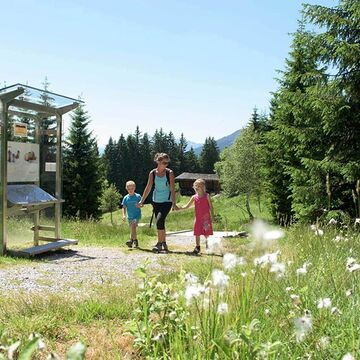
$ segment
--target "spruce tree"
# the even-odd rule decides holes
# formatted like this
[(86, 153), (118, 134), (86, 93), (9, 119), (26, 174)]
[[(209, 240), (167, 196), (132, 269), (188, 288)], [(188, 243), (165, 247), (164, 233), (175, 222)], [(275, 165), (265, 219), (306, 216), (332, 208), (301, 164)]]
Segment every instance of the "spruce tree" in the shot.
[(311, 39), (313, 46), (318, 49), (318, 61), (332, 69), (328, 86), (319, 87), (313, 103), (321, 115), (322, 125), (327, 141), (329, 145), (325, 157), (321, 165), (327, 175), (326, 182), (326, 189), (329, 207), (347, 212), (354, 216), (360, 216), (360, 193), (358, 184), (360, 183), (360, 63), (360, 31), (360, 2), (356, 0), (341, 0), (338, 6), (332, 7), (305, 5), (304, 12), (307, 20), (313, 25), (319, 27), (318, 33), (313, 34)]
[(214, 173), (214, 164), (220, 160), (220, 152), (215, 139), (213, 138), (215, 137), (208, 137), (206, 139), (200, 155), (200, 163), (201, 171), (204, 173)]
[(190, 150), (185, 153), (185, 172), (195, 173), (199, 173), (201, 171), (200, 168), (199, 160), (192, 146), (190, 149)]
[(130, 180), (129, 174), (131, 170), (131, 160), (128, 149), (127, 142), (123, 134), (121, 134), (118, 140), (116, 148), (116, 155), (115, 160), (117, 164), (116, 167), (116, 182), (115, 184), (119, 192), (124, 196), (127, 192), (125, 188), (126, 181)]
[(64, 215), (72, 217), (76, 216), (82, 219), (90, 219), (88, 218), (98, 219), (101, 214), (100, 203), (102, 192), (102, 177), (100, 160), (98, 151), (96, 141), (92, 134), (88, 129), (90, 119), (82, 104), (74, 112), (71, 118), (71, 122), (64, 152), (64, 175), (63, 192), (65, 201), (64, 206)]
[(178, 164), (179, 162), (178, 173), (180, 174), (187, 171), (186, 168), (186, 155), (187, 141), (183, 133), (182, 133), (178, 143)]
[(305, 26), (301, 25), (298, 31), (294, 34), (292, 48), (289, 57), (286, 61), (286, 68), (279, 81), (280, 89), (275, 93), (273, 98), (270, 119), (271, 130), (266, 136), (266, 147), (268, 151), (267, 162), (267, 175), (273, 214), (279, 222), (284, 224), (289, 223), (294, 213), (299, 218), (310, 218), (318, 216), (318, 211), (323, 208), (326, 195), (321, 186), (314, 187), (308, 180), (310, 174), (316, 183), (325, 175), (318, 169), (314, 172), (309, 171), (309, 164), (323, 159), (325, 150), (321, 134), (320, 116), (318, 112), (314, 110), (311, 93), (316, 87), (320, 80), (324, 80), (323, 71), (317, 67), (316, 49), (309, 45), (310, 34), (304, 30)]

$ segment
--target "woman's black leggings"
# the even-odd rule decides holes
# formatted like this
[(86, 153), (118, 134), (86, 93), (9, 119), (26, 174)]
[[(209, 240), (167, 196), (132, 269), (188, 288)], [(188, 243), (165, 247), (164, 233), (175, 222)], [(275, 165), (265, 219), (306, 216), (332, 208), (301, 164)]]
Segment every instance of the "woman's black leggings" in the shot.
[(172, 207), (172, 202), (168, 202), (158, 203), (153, 202), (154, 216), (155, 214), (156, 224), (157, 230), (164, 230), (165, 228), (165, 220)]

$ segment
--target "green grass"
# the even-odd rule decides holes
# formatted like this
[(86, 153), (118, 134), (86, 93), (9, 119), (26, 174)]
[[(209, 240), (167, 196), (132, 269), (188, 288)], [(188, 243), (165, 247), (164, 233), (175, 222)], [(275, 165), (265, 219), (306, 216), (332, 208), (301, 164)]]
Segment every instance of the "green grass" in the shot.
[[(248, 264), (226, 271), (230, 278), (229, 286), (222, 296), (214, 287), (212, 301), (205, 311), (195, 303), (186, 307), (183, 295), (186, 285), (178, 278), (181, 272), (190, 272), (198, 276), (201, 284), (209, 280), (213, 269), (223, 269), (222, 257), (212, 256), (191, 257), (179, 255), (174, 262), (174, 257), (158, 257), (164, 269), (149, 286), (146, 291), (137, 289), (138, 280), (129, 282), (122, 287), (111, 287), (107, 285), (95, 288), (93, 294), (79, 299), (64, 295), (28, 295), (23, 293), (0, 297), (0, 332), (6, 331), (9, 337), (26, 339), (30, 332), (39, 332), (46, 338), (50, 348), (62, 354), (74, 341), (81, 340), (89, 346), (88, 359), (120, 359), (127, 356), (138, 356), (169, 359), (256, 359), (265, 358), (265, 352), (268, 359), (341, 359), (348, 351), (357, 358), (360, 354), (360, 320), (357, 309), (360, 305), (359, 272), (350, 273), (346, 268), (347, 259), (352, 256), (360, 263), (360, 234), (349, 229), (324, 228), (325, 236), (316, 236), (307, 225), (300, 224), (287, 229), (285, 237), (269, 248), (251, 247), (251, 239), (235, 238), (226, 240), (226, 251), (244, 257)], [(128, 226), (121, 221), (120, 212), (115, 212), (113, 226), (107, 213), (100, 222), (63, 221), (63, 237), (78, 238), (82, 246), (123, 247), (128, 235)], [(244, 202), (240, 197), (229, 199), (218, 197), (213, 200), (216, 213), (220, 215), (220, 220), (214, 227), (220, 230), (243, 230), (249, 227), (247, 216), (239, 207)], [(280, 249), (279, 261), (285, 264), (286, 270), (284, 277), (277, 279), (268, 266), (258, 268), (254, 264), (254, 258)], [(167, 223), (167, 231), (191, 229), (193, 221), (193, 208), (185, 211), (170, 213)], [(135, 319), (143, 327), (142, 333), (148, 335), (146, 344), (134, 350), (133, 338), (127, 335), (127, 322)], [(307, 309), (311, 314), (312, 327), (301, 342), (296, 340), (294, 320), (303, 316)], [(149, 245), (156, 237), (155, 228), (139, 227), (139, 239)], [(4, 257), (0, 261), (0, 267), (32, 264), (31, 261)], [(319, 299), (328, 297), (339, 311), (332, 314), (331, 309), (321, 309), (317, 307)], [(228, 303), (229, 311), (224, 315), (217, 314), (217, 304), (222, 301)], [(179, 320), (174, 327), (168, 314), (164, 309), (176, 309)], [(168, 332), (165, 341), (159, 342), (154, 339), (160, 330), (165, 328)], [(143, 209), (143, 222), (148, 222), (151, 215), (151, 207), (146, 205)], [(263, 212), (259, 213), (253, 204), (253, 211), (258, 218), (270, 219), (265, 206)], [(305, 262), (309, 264), (307, 274), (300, 276), (295, 273)], [(175, 292), (181, 294), (177, 301), (166, 296)], [(136, 301), (136, 295), (145, 300), (140, 307)], [(338, 242), (332, 239), (341, 234), (344, 238)], [(299, 300), (293, 301), (289, 295), (299, 295)], [(25, 222), (17, 224), (18, 228), (30, 225)], [(348, 289), (352, 289), (351, 297), (344, 294)], [(182, 197), (179, 204), (183, 204), (188, 200)], [(330, 341), (322, 346), (325, 337)]]

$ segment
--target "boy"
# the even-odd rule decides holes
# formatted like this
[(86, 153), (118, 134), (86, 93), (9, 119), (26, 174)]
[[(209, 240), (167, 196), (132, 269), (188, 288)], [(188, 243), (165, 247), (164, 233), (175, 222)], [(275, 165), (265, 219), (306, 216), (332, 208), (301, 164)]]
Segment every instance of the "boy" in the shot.
[(130, 239), (125, 244), (130, 248), (134, 247), (136, 248), (138, 247), (138, 243), (136, 231), (137, 226), (139, 221), (141, 217), (141, 212), (140, 208), (136, 206), (141, 200), (141, 195), (135, 193), (136, 185), (134, 181), (126, 181), (126, 189), (129, 193), (123, 198), (122, 205), (122, 217), (124, 222), (127, 214), (127, 218), (130, 226)]

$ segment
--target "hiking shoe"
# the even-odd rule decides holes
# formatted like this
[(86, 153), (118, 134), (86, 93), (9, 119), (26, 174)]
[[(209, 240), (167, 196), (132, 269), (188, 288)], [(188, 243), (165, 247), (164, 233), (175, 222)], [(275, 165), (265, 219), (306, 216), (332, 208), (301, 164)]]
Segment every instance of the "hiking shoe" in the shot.
[(130, 239), (126, 242), (126, 245), (130, 248), (132, 248), (133, 244), (134, 241)]
[(134, 248), (138, 248), (139, 246), (137, 238), (136, 240), (133, 240), (133, 244)]
[(158, 253), (161, 252), (162, 246), (162, 245), (159, 241), (152, 249), (152, 250), (154, 253)]
[(193, 254), (194, 254), (198, 255), (200, 252), (200, 246), (195, 246), (194, 251), (193, 249)]
[(168, 252), (168, 250), (169, 252), (168, 247), (166, 242), (163, 242), (162, 245), (163, 250), (166, 252)]

